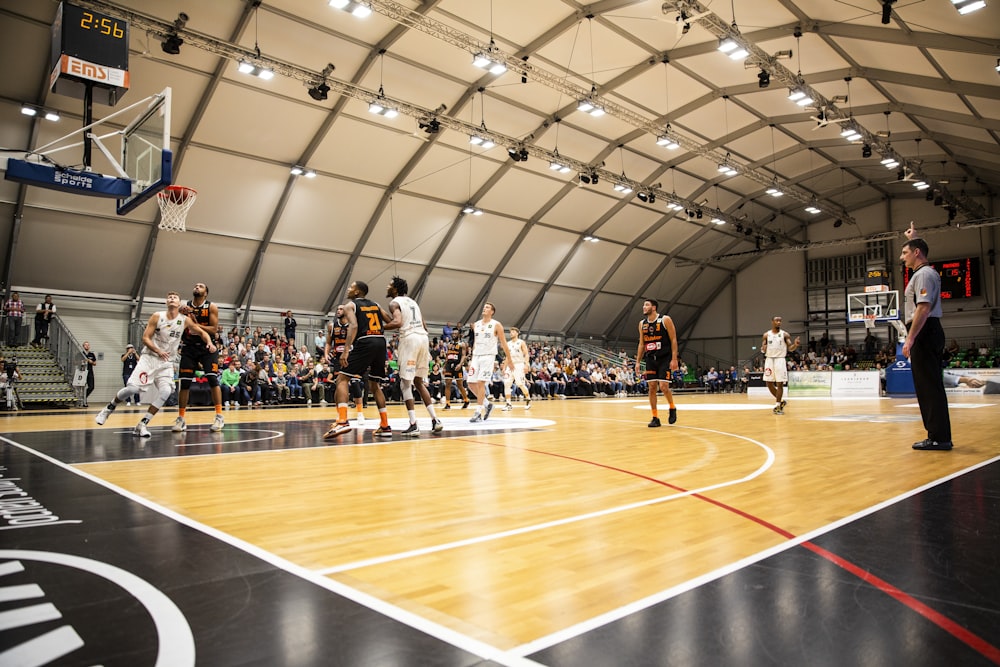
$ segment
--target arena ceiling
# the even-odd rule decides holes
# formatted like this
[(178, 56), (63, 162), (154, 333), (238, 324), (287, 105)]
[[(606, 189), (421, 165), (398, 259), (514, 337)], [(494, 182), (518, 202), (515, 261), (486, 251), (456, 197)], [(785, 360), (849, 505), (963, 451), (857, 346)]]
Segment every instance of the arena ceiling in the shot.
[[(375, 0), (349, 3), (374, 11), (365, 19), (320, 0), (176, 2), (172, 0), (82, 1), (78, 4), (130, 19), (130, 89), (118, 107), (171, 87), (175, 181), (199, 191), (182, 234), (159, 231), (157, 206), (152, 201), (121, 218), (112, 202), (0, 181), (0, 238), (8, 239), (4, 279), (14, 287), (150, 299), (201, 280), (211, 286), (213, 300), (245, 309), (326, 313), (341, 301), (351, 279), (366, 280), (377, 297), (394, 273), (406, 277), (429, 322), (474, 320), (485, 299), (496, 303), (500, 320), (532, 332), (616, 338), (631, 335), (643, 295), (659, 297), (684, 333), (737, 273), (765, 253), (834, 233), (848, 239), (884, 231), (887, 200), (925, 200), (927, 221), (982, 219), (1000, 188), (1000, 2), (964, 16), (948, 0), (832, 2), (828, 0), (757, 0), (703, 5), (695, 0), (609, 0), (587, 3), (564, 0)], [(14, 151), (35, 148), (82, 125), (82, 101), (48, 91), (50, 27), (59, 5), (52, 0), (0, 0), (0, 60), (7, 65), (0, 83), (0, 145)], [(237, 54), (258, 54), (257, 63), (279, 74), (267, 81), (237, 71)], [(20, 115), (23, 101), (62, 112), (58, 124)], [(401, 114), (391, 119), (368, 112), (379, 91)], [(734, 60), (716, 49), (727, 33), (750, 53)], [(472, 64), (480, 50), (509, 69), (494, 75)], [(798, 83), (817, 101), (801, 107), (787, 97)], [(160, 46), (173, 29), (184, 44), (172, 55)], [(607, 112), (598, 118), (577, 108), (585, 96)], [(475, 130), (498, 144), (491, 148), (469, 144)], [(329, 62), (327, 99), (313, 99)], [(656, 143), (664, 134), (681, 145), (673, 150)], [(296, 164), (316, 174), (312, 179), (289, 172)], [(862, 136), (848, 142), (840, 134), (851, 126)], [(557, 158), (571, 168), (564, 174), (549, 168)], [(895, 156), (901, 166), (888, 170), (879, 161)], [(733, 166), (736, 175), (719, 173), (720, 161)], [(928, 181), (930, 195), (914, 188), (916, 180)], [(114, 110), (97, 104), (96, 118)]]

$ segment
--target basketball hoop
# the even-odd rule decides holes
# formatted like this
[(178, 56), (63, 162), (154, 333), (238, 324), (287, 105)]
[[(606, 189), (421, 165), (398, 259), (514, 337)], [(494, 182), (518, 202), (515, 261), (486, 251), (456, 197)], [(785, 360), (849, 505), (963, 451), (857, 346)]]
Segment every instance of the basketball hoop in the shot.
[(161, 212), (160, 229), (176, 232), (184, 232), (187, 213), (196, 201), (197, 193), (193, 188), (171, 185), (157, 193), (157, 202)]
[(867, 330), (871, 330), (875, 329), (876, 325), (876, 315), (874, 312), (870, 314), (866, 313), (863, 317), (863, 321)]

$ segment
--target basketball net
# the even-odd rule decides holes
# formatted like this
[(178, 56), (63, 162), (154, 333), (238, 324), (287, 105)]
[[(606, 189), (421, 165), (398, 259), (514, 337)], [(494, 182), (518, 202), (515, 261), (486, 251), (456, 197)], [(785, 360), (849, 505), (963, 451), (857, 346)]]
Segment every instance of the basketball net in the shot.
[(182, 186), (171, 185), (157, 193), (157, 202), (161, 212), (160, 229), (176, 232), (184, 232), (187, 214), (197, 199), (197, 193), (194, 189)]
[(863, 317), (863, 321), (866, 328), (868, 331), (875, 329), (876, 325), (876, 316), (875, 312), (870, 314), (865, 314)]

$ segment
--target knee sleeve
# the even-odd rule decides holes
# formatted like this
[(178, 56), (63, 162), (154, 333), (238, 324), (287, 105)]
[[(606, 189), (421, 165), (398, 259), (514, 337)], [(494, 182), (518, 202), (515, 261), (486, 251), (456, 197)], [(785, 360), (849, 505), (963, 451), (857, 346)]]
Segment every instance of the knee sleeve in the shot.
[(404, 400), (413, 400), (412, 381), (405, 379), (401, 379), (400, 382), (401, 393)]
[(207, 383), (210, 388), (219, 387), (220, 383), (217, 375), (213, 374), (206, 374)]
[(360, 378), (350, 379), (349, 386), (349, 395), (354, 398), (362, 398), (364, 394), (364, 383)]
[(184, 391), (189, 390), (192, 382), (192, 378), (185, 378), (181, 377), (180, 380), (180, 389)]
[(116, 397), (121, 403), (127, 400), (131, 400), (132, 397), (139, 393), (139, 387), (134, 385), (127, 385), (117, 392)]
[(162, 384), (157, 386), (157, 392), (151, 401), (150, 405), (158, 410), (165, 404), (172, 394), (172, 385)]

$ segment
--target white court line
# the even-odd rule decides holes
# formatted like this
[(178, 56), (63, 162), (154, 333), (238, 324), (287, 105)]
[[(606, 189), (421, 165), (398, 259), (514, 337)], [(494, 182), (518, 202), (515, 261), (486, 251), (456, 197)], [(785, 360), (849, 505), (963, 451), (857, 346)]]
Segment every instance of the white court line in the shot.
[(57, 460), (43, 453), (0, 435), (0, 440), (103, 487), (160, 514), (258, 558), (284, 571), (308, 581), (392, 619), (421, 631), (444, 642), (485, 659), (494, 661), (507, 667), (540, 667), (539, 663), (495, 647), (446, 627), (363, 592), (331, 579), (324, 577), (272, 553), (212, 527), (206, 525), (74, 467)]
[[(370, 566), (497, 540), (606, 516), (679, 499), (706, 492), (751, 481), (762, 474), (773, 465), (775, 454), (769, 447), (748, 437), (710, 429), (686, 426), (679, 427), (675, 427), (733, 437), (747, 441), (766, 451), (766, 460), (760, 467), (745, 477), (670, 495), (556, 520), (495, 533), (387, 555), (315, 570), (319, 574), (328, 575)], [(621, 421), (619, 420), (600, 420), (604, 421)]]
[(938, 485), (1000, 460), (999, 456), (948, 475), (878, 504), (772, 547), (653, 595), (613, 610), (514, 648), (509, 652), (521, 655), (528, 655), (550, 647), (631, 615), (730, 574), (774, 555), (781, 553), (808, 541), (923, 492)]

